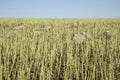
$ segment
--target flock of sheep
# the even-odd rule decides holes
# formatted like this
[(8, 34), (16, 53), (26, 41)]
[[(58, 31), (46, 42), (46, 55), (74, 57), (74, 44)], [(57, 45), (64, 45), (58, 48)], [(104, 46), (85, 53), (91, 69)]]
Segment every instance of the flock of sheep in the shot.
[[(77, 34), (79, 33), (73, 33), (72, 37), (73, 39), (74, 40), (79, 43), (84, 42), (91, 39), (91, 34), (88, 32), (80, 32), (82, 33)], [(7, 37), (11, 37), (16, 35), (19, 30), (24, 28), (25, 26), (24, 27), (23, 23), (19, 23), (19, 24), (7, 33)], [(105, 35), (107, 39), (110, 39), (112, 35), (112, 31), (111, 30), (107, 30), (104, 32), (104, 36)], [(34, 35), (35, 35), (39, 36), (43, 34), (43, 31), (41, 30), (36, 30), (35, 32), (34, 30)], [(50, 26), (45, 27), (49, 30), (53, 27)], [(72, 26), (69, 27), (77, 26), (77, 24), (73, 24)]]
[[(77, 42), (79, 43), (84, 42), (91, 39), (91, 34), (88, 32), (83, 32), (79, 34), (75, 34), (74, 32), (73, 37), (73, 39)], [(105, 39), (111, 39), (112, 34), (113, 35), (111, 30), (107, 30), (104, 32), (104, 36), (107, 38)]]

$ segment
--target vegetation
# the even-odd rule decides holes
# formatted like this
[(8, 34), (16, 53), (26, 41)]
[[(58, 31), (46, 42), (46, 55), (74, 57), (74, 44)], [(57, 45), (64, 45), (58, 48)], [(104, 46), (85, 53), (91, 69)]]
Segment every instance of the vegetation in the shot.
[[(1, 18), (0, 21), (0, 79), (3, 80), (120, 80), (120, 19), (25, 19)], [(74, 38), (73, 34), (79, 34), (82, 32), (89, 32), (91, 37), (91, 39), (78, 43), (77, 42)], [(111, 38), (107, 38), (104, 33), (109, 29), (112, 31), (112, 36), (109, 37)], [(8, 35), (12, 30), (16, 32), (11, 33), (15, 35)], [(20, 28), (18, 27), (20, 24)]]

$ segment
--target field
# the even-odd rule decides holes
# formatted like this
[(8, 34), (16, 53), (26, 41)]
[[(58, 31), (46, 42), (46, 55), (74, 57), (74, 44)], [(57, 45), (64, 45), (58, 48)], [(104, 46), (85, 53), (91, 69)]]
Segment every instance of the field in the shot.
[[(113, 19), (35, 19), (9, 18), (0, 18), (0, 80), (120, 80), (120, 20), (119, 18)], [(82, 42), (78, 43), (77, 41), (73, 39), (73, 33), (79, 34), (82, 32), (89, 32), (91, 36), (91, 39), (84, 42)], [(108, 40), (104, 34), (104, 32), (109, 29), (111, 30), (113, 34), (112, 35)], [(15, 28), (17, 24), (22, 23), (21, 25), (21, 29), (17, 29)], [(12, 30), (17, 30), (13, 32), (9, 31)]]

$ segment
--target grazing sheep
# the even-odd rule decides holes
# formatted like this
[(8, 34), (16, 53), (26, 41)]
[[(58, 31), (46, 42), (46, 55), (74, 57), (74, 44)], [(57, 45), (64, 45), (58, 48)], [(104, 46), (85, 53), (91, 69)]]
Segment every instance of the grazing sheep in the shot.
[(85, 32), (80, 33), (82, 34), (73, 34), (73, 40), (74, 40), (79, 43), (85, 42), (86, 38), (85, 36)]
[(111, 30), (108, 30), (104, 32), (104, 34), (108, 40), (109, 39), (111, 38), (113, 33), (112, 32)]
[(71, 27), (77, 27), (78, 25), (78, 23), (76, 22), (72, 23), (71, 22)]
[(23, 25), (23, 22), (22, 24), (21, 22), (16, 25), (18, 26)]
[(86, 39), (90, 40), (91, 38), (91, 36), (89, 32), (86, 32), (85, 35)]
[(78, 23), (76, 22), (72, 22), (74, 23), (68, 23), (64, 24), (64, 28), (73, 28), (78, 26)]
[(24, 28), (24, 26), (22, 24), (21, 26), (17, 26), (13, 29), (17, 29), (18, 30)]
[(7, 34), (7, 37), (11, 37), (16, 35), (18, 31), (19, 30), (12, 29), (14, 30), (10, 30)]
[(86, 32), (88, 33), (83, 32), (80, 34), (75, 34), (74, 32), (73, 36), (73, 40), (74, 40), (79, 43), (82, 43), (86, 41), (86, 40), (90, 40), (91, 38), (91, 37), (90, 33)]
[(23, 23), (21, 23), (17, 24), (17, 26), (13, 29), (17, 29), (18, 30), (24, 28), (24, 27)]
[(41, 36), (43, 33), (44, 32), (40, 30), (36, 30), (34, 33), (35, 36)]

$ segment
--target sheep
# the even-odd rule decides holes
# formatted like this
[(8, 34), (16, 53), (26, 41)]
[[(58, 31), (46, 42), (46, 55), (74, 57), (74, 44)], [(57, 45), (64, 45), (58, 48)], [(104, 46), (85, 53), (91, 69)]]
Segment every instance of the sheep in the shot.
[(76, 22), (72, 22), (74, 23), (68, 23), (64, 24), (64, 28), (71, 28), (78, 27), (78, 23)]
[(90, 40), (91, 38), (91, 36), (89, 32), (86, 32), (85, 35), (86, 39)]
[(14, 29), (18, 29), (17, 30), (24, 28), (24, 27), (23, 23), (19, 23)]
[(104, 33), (104, 34), (106, 37), (106, 39), (110, 39), (111, 38), (113, 34), (111, 30), (106, 30)]
[(78, 25), (78, 23), (76, 22), (72, 23), (71, 22), (71, 27), (77, 27)]
[(74, 40), (79, 43), (81, 43), (85, 41), (86, 40), (85, 33), (85, 32), (80, 33), (82, 34), (75, 34), (74, 32), (73, 36), (73, 40)]
[(19, 30), (14, 29), (12, 30), (11, 30), (7, 33), (7, 37), (12, 37), (16, 35), (18, 31)]
[(86, 41), (91, 39), (91, 37), (90, 33), (86, 32), (83, 32), (79, 34), (75, 34), (74, 32), (73, 36), (73, 40), (74, 40), (79, 43), (81, 43), (86, 42)]
[(17, 26), (13, 29), (21, 29), (25, 27), (23, 26), (22, 24), (21, 26)]

